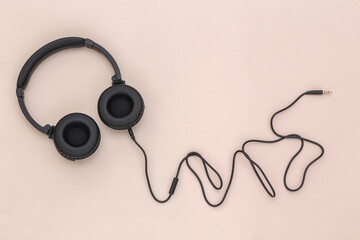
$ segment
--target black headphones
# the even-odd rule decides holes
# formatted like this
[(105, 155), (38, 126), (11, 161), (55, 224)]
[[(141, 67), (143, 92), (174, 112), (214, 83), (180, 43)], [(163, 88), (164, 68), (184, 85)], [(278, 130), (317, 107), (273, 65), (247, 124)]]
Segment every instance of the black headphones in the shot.
[(24, 91), (30, 79), (31, 75), (36, 68), (44, 59), (52, 54), (64, 49), (87, 46), (86, 47), (97, 50), (107, 58), (113, 67), (115, 74), (112, 78), (112, 86), (106, 89), (101, 95), (98, 101), (98, 112), (101, 119), (108, 127), (119, 130), (128, 129), (138, 123), (141, 118), (144, 111), (144, 102), (139, 92), (135, 89), (125, 84), (121, 77), (120, 70), (116, 62), (109, 52), (104, 48), (91, 40), (77, 37), (66, 37), (50, 42), (38, 50), (27, 60), (20, 73), (18, 79), (16, 92), (21, 110), (28, 121), (38, 130), (52, 138), (57, 149), (61, 155), (70, 160), (74, 160), (86, 158), (95, 152), (100, 142), (101, 135), (98, 126), (94, 120), (87, 115), (80, 113), (70, 113), (59, 120), (55, 127), (48, 124), (42, 126), (33, 119), (26, 108), (24, 100)]
[[(68, 48), (85, 46), (98, 51), (104, 55), (110, 62), (116, 74), (112, 78), (112, 86), (105, 90), (101, 95), (98, 102), (98, 112), (101, 119), (108, 127), (118, 130), (122, 130), (127, 129), (131, 138), (143, 153), (145, 164), (145, 174), (149, 190), (152, 196), (157, 202), (162, 203), (167, 202), (174, 193), (177, 185), (181, 167), (186, 165), (196, 178), (199, 183), (205, 200), (211, 207), (217, 207), (223, 203), (227, 195), (231, 185), (234, 173), (236, 156), (241, 154), (248, 160), (255, 174), (263, 187), (270, 197), (275, 197), (275, 191), (270, 181), (263, 170), (250, 156), (246, 150), (246, 145), (253, 143), (273, 144), (288, 139), (294, 139), (299, 141), (300, 147), (290, 160), (285, 170), (283, 180), (285, 188), (290, 191), (298, 191), (303, 187), (306, 175), (311, 165), (321, 158), (324, 153), (324, 149), (319, 143), (294, 133), (290, 134), (281, 134), (276, 131), (273, 123), (276, 116), (290, 108), (304, 96), (309, 95), (319, 95), (331, 93), (331, 91), (315, 90), (306, 91), (299, 96), (289, 105), (274, 113), (271, 118), (270, 122), (271, 130), (277, 138), (272, 140), (258, 140), (256, 139), (248, 140), (242, 144), (241, 148), (235, 151), (232, 160), (232, 166), (230, 178), (222, 199), (217, 203), (211, 203), (208, 199), (205, 192), (202, 181), (196, 172), (191, 166), (189, 158), (194, 156), (202, 162), (207, 178), (213, 187), (218, 190), (223, 187), (223, 182), (220, 175), (201, 154), (194, 152), (188, 153), (180, 162), (175, 176), (171, 184), (168, 197), (163, 200), (158, 199), (154, 194), (151, 186), (148, 171), (148, 162), (146, 153), (142, 146), (138, 143), (132, 130), (132, 126), (136, 125), (142, 117), (144, 110), (144, 102), (139, 92), (135, 89), (125, 84), (121, 77), (119, 68), (113, 57), (103, 47), (89, 39), (74, 37), (68, 37), (53, 41), (47, 44), (34, 53), (27, 61), (21, 70), (18, 79), (16, 92), (20, 107), (27, 120), (38, 130), (52, 138), (57, 149), (62, 156), (70, 160), (82, 159), (91, 155), (98, 147), (100, 140), (100, 131), (95, 121), (87, 115), (80, 113), (72, 113), (67, 115), (60, 119), (56, 126), (52, 126), (48, 124), (42, 126), (33, 119), (25, 107), (24, 96), (24, 91), (32, 73), (41, 62), (44, 59), (53, 53)], [(320, 149), (320, 153), (306, 166), (299, 186), (294, 188), (289, 187), (287, 183), (287, 175), (292, 163), (303, 149), (305, 142), (316, 146)], [(216, 185), (209, 174), (209, 171), (213, 171), (219, 180), (219, 186)]]

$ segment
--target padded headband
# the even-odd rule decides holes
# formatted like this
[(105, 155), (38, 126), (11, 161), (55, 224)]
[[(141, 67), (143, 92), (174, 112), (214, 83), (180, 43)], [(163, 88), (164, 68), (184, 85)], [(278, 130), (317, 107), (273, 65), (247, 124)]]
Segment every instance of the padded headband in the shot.
[(51, 42), (42, 47), (38, 50), (27, 60), (20, 73), (18, 79), (17, 84), (17, 88), (25, 89), (30, 79), (31, 75), (38, 65), (46, 58), (54, 53), (65, 49), (86, 46), (90, 48), (94, 48), (105, 55), (111, 63), (115, 71), (115, 75), (112, 80), (121, 80), (121, 74), (119, 68), (114, 59), (105, 49), (91, 40), (78, 37), (65, 37), (67, 38), (62, 38)]
[(66, 37), (51, 42), (45, 45), (35, 52), (26, 62), (20, 72), (17, 83), (17, 87), (16, 92), (18, 99), (19, 104), (22, 111), (28, 121), (37, 129), (42, 132), (49, 135), (52, 127), (48, 124), (44, 126), (39, 125), (31, 116), (27, 110), (24, 101), (24, 91), (30, 79), (31, 75), (39, 64), (45, 59), (52, 54), (65, 49), (85, 46), (89, 48), (94, 49), (103, 54), (110, 62), (116, 74), (112, 78), (113, 84), (118, 83), (123, 84), (124, 82), (121, 78), (120, 70), (115, 60), (107, 50), (98, 44), (89, 39), (82, 38), (78, 37)]

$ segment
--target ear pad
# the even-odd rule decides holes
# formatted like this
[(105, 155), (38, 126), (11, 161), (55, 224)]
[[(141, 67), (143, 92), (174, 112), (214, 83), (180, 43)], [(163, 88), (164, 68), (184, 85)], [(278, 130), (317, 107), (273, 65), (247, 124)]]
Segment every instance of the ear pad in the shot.
[(100, 132), (98, 127), (95, 121), (87, 115), (79, 113), (72, 113), (67, 115), (60, 119), (55, 128), (53, 140), (56, 147), (60, 154), (69, 160), (73, 160), (82, 159), (91, 155), (97, 148), (99, 144), (100, 140)]
[(139, 92), (135, 89), (127, 85), (114, 85), (105, 90), (101, 95), (98, 102), (98, 112), (101, 119), (108, 127), (118, 130), (127, 129), (133, 126), (141, 119), (144, 109), (144, 103), (142, 98)]

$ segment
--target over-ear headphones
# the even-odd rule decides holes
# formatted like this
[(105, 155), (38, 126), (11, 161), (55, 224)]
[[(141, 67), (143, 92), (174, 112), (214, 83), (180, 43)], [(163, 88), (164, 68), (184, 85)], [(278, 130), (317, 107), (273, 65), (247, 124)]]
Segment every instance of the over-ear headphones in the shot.
[[(112, 78), (112, 85), (103, 92), (98, 101), (98, 112), (101, 119), (108, 127), (118, 130), (122, 130), (127, 129), (131, 138), (143, 153), (145, 162), (145, 174), (149, 190), (152, 196), (157, 202), (162, 203), (167, 202), (174, 193), (179, 179), (178, 179), (183, 162), (194, 175), (198, 181), (205, 200), (211, 207), (217, 207), (223, 203), (227, 195), (232, 182), (235, 166), (235, 161), (238, 154), (242, 154), (249, 162), (254, 172), (264, 189), (271, 197), (275, 197), (275, 191), (270, 181), (261, 167), (250, 157), (245, 148), (247, 144), (254, 143), (259, 143), (270, 144), (282, 141), (286, 139), (294, 139), (300, 141), (300, 147), (290, 160), (285, 170), (283, 179), (286, 189), (290, 191), (297, 191), (303, 187), (306, 175), (311, 165), (321, 158), (324, 153), (324, 148), (318, 143), (314, 141), (296, 134), (290, 134), (284, 135), (277, 132), (274, 127), (273, 123), (276, 116), (290, 108), (304, 96), (309, 95), (319, 95), (331, 93), (330, 91), (316, 90), (312, 90), (304, 92), (289, 105), (273, 114), (270, 121), (271, 130), (275, 134), (277, 138), (273, 140), (249, 140), (242, 144), (241, 149), (235, 151), (232, 161), (232, 166), (230, 178), (222, 199), (217, 203), (211, 203), (207, 198), (202, 181), (189, 162), (189, 157), (196, 157), (202, 162), (207, 178), (213, 187), (218, 190), (222, 188), (223, 182), (219, 173), (198, 152), (189, 152), (180, 162), (176, 174), (171, 184), (168, 197), (163, 200), (159, 200), (154, 194), (151, 186), (148, 171), (148, 161), (146, 153), (142, 146), (137, 142), (132, 127), (138, 123), (142, 116), (144, 111), (144, 102), (139, 92), (135, 89), (125, 84), (121, 77), (120, 70), (115, 60), (106, 49), (91, 40), (77, 37), (69, 37), (56, 40), (47, 44), (35, 52), (27, 61), (21, 70), (18, 79), (16, 92), (21, 110), (28, 121), (38, 130), (52, 138), (57, 149), (62, 156), (70, 160), (74, 160), (86, 158), (95, 152), (100, 142), (100, 132), (98, 126), (94, 120), (87, 115), (80, 113), (72, 113), (65, 116), (54, 126), (47, 124), (43, 127), (33, 119), (26, 108), (24, 100), (24, 91), (30, 79), (31, 75), (38, 65), (47, 57), (56, 52), (67, 48), (80, 47), (85, 46), (98, 51), (104, 55), (110, 62), (116, 74)], [(292, 163), (303, 149), (305, 142), (312, 144), (320, 149), (320, 154), (315, 157), (306, 167), (303, 173), (300, 185), (296, 188), (292, 188), (287, 185), (287, 177), (288, 171)], [(220, 182), (219, 186), (216, 186), (209, 174), (209, 170), (213, 171)]]
[(61, 155), (70, 160), (74, 160), (86, 158), (95, 152), (100, 142), (101, 135), (97, 124), (90, 116), (80, 113), (71, 113), (61, 118), (55, 126), (48, 125), (42, 126), (33, 119), (26, 108), (24, 100), (24, 91), (30, 79), (31, 75), (36, 68), (44, 59), (52, 54), (64, 49), (87, 46), (86, 47), (97, 50), (107, 58), (113, 67), (115, 74), (112, 78), (112, 85), (103, 92), (98, 101), (98, 112), (101, 119), (107, 126), (119, 130), (131, 128), (140, 120), (144, 111), (144, 102), (139, 92), (132, 87), (125, 84), (121, 77), (120, 70), (116, 62), (109, 52), (104, 48), (91, 40), (77, 37), (66, 37), (50, 42), (38, 50), (27, 60), (20, 73), (18, 78), (16, 91), (20, 107), (27, 120), (37, 129), (52, 138), (57, 149)]

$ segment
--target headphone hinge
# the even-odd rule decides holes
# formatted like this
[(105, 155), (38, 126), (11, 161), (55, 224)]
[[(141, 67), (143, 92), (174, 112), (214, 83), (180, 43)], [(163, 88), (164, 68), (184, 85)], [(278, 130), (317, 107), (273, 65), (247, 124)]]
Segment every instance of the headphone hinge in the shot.
[(112, 78), (112, 85), (123, 84), (125, 84), (125, 81), (120, 78), (115, 74)]
[(48, 137), (51, 139), (53, 139), (55, 130), (55, 126), (51, 126), (48, 124), (43, 127), (46, 129)]

